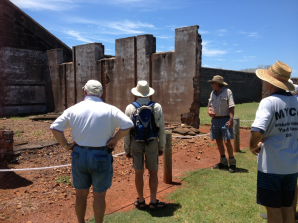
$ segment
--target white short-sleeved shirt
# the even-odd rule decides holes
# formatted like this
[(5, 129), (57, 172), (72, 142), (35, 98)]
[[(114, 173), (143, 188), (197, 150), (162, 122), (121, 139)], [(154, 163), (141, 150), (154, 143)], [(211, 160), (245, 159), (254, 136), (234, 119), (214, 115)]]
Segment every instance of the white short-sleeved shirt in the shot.
[(72, 138), (78, 145), (83, 146), (89, 146), (94, 147), (105, 146), (108, 140), (113, 137), (116, 128), (118, 127), (122, 130), (129, 129), (133, 127), (133, 122), (120, 110), (114, 106), (104, 103), (100, 98), (96, 96), (92, 96), (88, 95), (83, 99), (85, 100), (65, 110), (61, 116), (57, 118), (51, 126), (50, 129), (56, 130), (62, 132), (69, 126), (71, 126)]
[(260, 104), (256, 113), (256, 117), (252, 125), (251, 131), (258, 131), (265, 135), (262, 137), (267, 139), (261, 147), (261, 150), (258, 156), (258, 170), (265, 173), (284, 174), (298, 173), (298, 101), (290, 92), (279, 91), (263, 99)]
[(215, 90), (212, 91), (210, 95), (209, 104), (208, 102), (208, 107), (212, 107), (212, 108), (216, 115), (214, 116), (228, 116), (230, 115), (229, 108), (234, 107), (235, 107), (235, 105), (232, 92), (230, 89), (226, 88), (222, 88), (218, 95), (217, 95)]

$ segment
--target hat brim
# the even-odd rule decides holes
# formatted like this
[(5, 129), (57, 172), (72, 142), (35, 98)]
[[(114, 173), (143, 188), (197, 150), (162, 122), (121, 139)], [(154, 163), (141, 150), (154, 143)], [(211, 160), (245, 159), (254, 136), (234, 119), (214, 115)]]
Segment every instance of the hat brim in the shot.
[(293, 91), (295, 90), (295, 86), (289, 82), (282, 82), (273, 77), (268, 74), (266, 69), (257, 69), (256, 72), (257, 77), (263, 80), (268, 82), (273, 85), (279, 88), (283, 89), (287, 91)]
[(135, 95), (135, 96), (144, 97), (148, 97), (154, 94), (155, 92), (153, 88), (149, 87), (149, 92), (143, 93), (142, 93), (138, 91), (137, 91), (136, 87), (131, 89), (131, 93)]
[(226, 82), (221, 83), (215, 80), (208, 80), (208, 82), (214, 82), (219, 84), (228, 85)]

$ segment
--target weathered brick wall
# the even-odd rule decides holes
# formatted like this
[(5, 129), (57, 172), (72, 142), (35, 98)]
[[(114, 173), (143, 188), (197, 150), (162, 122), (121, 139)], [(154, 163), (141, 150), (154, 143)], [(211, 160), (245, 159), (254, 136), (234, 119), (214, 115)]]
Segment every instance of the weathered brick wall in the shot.
[(52, 90), (47, 53), (46, 51), (58, 47), (64, 49), (64, 60), (71, 60), (71, 49), (51, 34), (21, 10), (8, 0), (1, 0), (0, 3), (0, 89), (0, 116), (9, 116), (34, 113), (40, 113), (54, 110)]
[(199, 85), (201, 90), (201, 94), (200, 98), (201, 106), (207, 106), (209, 97), (210, 99), (210, 94), (212, 90), (211, 84), (206, 81), (212, 80), (213, 76), (218, 75), (223, 76), (224, 80), (228, 85), (227, 87), (233, 92), (235, 103), (258, 102), (262, 99), (262, 83), (260, 79), (253, 73), (242, 72), (238, 71), (225, 70), (217, 69), (202, 67), (201, 72), (201, 77)]

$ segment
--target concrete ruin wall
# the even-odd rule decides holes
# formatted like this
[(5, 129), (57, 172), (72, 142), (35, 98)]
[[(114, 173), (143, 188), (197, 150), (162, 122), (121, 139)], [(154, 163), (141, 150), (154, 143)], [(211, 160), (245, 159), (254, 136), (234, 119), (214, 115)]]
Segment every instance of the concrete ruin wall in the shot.
[[(104, 53), (104, 47), (99, 43), (92, 43), (73, 47), (73, 61), (68, 63), (61, 63), (63, 56), (63, 50), (57, 49), (48, 51), (48, 57), (56, 111), (62, 111), (83, 99), (83, 95), (82, 88), (88, 79), (96, 79), (102, 82), (104, 90), (103, 98), (106, 102), (115, 106), (124, 111), (127, 105), (134, 101), (136, 98), (131, 92), (131, 88), (135, 87), (138, 80), (147, 80), (150, 86), (154, 88), (156, 93), (150, 99), (159, 102), (163, 108), (166, 120), (171, 121), (178, 122), (182, 121), (197, 127), (199, 126), (199, 99), (200, 90), (198, 84), (194, 85), (193, 78), (200, 80), (201, 58), (201, 37), (198, 32), (198, 26), (192, 26), (175, 29), (175, 52), (156, 53), (156, 39), (151, 35), (143, 35), (125, 38), (116, 40), (116, 56), (113, 58), (105, 58)], [(76, 86), (72, 91), (67, 91), (68, 86)]]
[(232, 90), (235, 103), (259, 102), (262, 98), (262, 82), (254, 73), (226, 70), (207, 68), (202, 67), (201, 72), (201, 79), (199, 84), (201, 90), (201, 94), (200, 98), (201, 106), (207, 106), (211, 91), (213, 90), (208, 80), (212, 80), (213, 76), (218, 75), (223, 77), (225, 82), (229, 85), (226, 87)]
[(10, 116), (23, 114), (38, 113), (54, 110), (51, 82), (50, 78), (48, 60), (46, 51), (55, 48), (61, 48), (65, 51), (64, 56), (64, 61), (71, 59), (71, 49), (51, 34), (21, 10), (8, 0), (1, 0), (0, 3), (0, 88), (0, 116)]

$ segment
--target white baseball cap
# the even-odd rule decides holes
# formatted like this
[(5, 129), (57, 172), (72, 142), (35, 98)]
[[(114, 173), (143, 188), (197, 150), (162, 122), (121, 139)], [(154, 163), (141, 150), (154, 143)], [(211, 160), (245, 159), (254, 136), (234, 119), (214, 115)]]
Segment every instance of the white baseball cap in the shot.
[(88, 80), (88, 81), (82, 89), (85, 89), (86, 90), (88, 94), (99, 95), (100, 92), (102, 92), (102, 85), (99, 81), (95, 80)]

